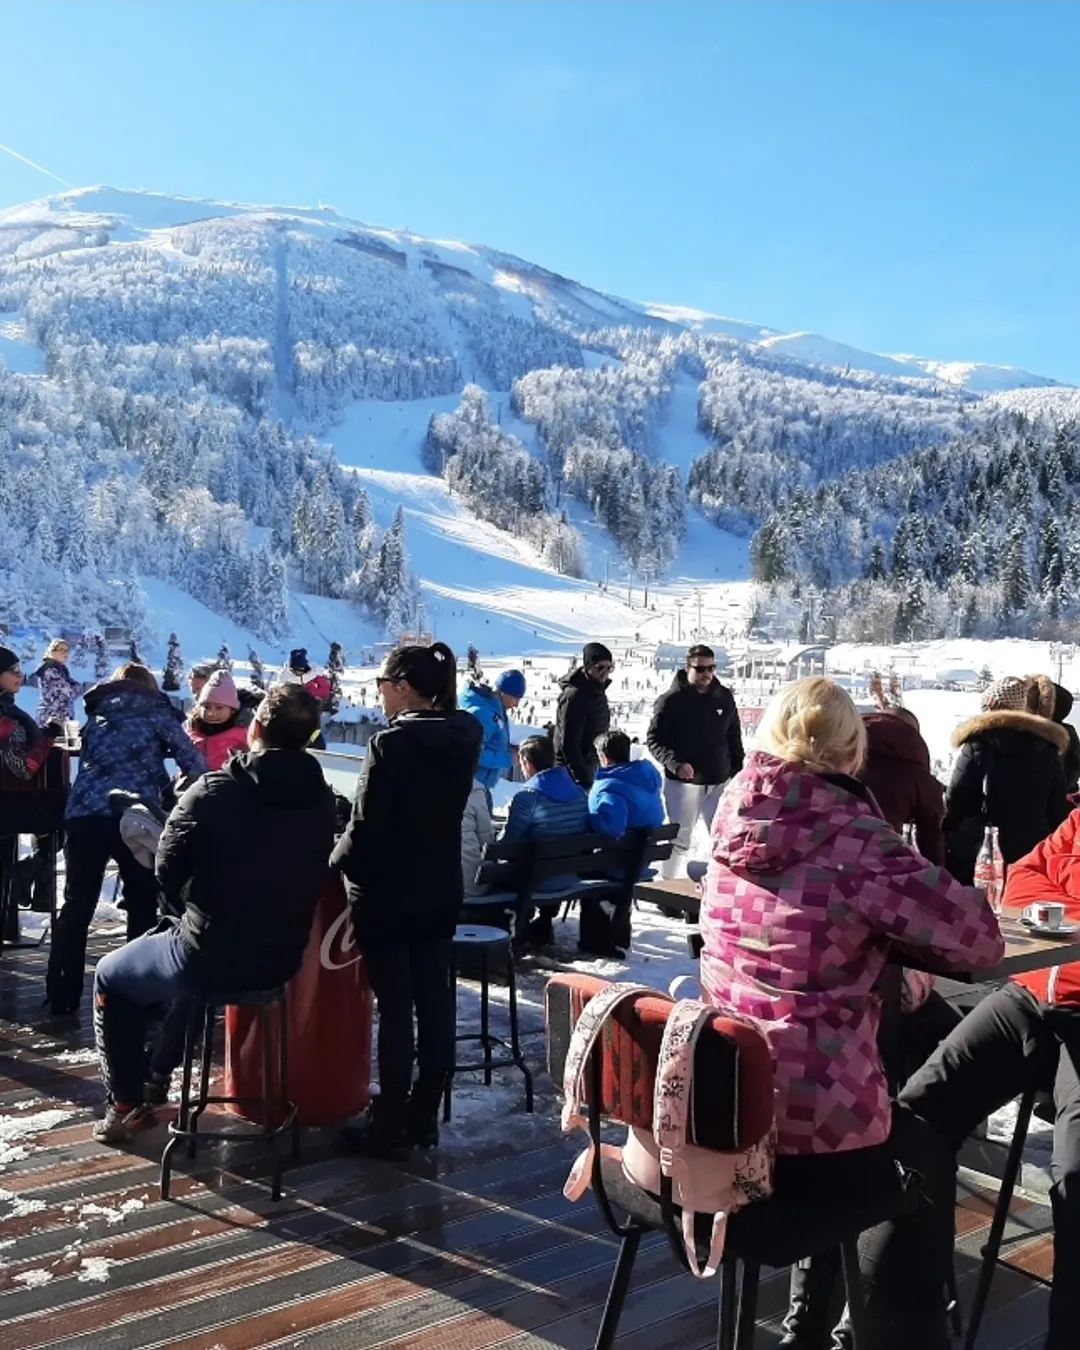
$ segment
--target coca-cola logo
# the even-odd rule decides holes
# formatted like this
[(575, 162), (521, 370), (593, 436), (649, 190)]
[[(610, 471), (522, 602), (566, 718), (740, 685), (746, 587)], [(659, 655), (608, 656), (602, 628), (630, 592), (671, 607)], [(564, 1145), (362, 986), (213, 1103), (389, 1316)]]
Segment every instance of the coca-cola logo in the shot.
[(347, 904), (324, 934), (320, 948), (320, 963), (323, 968), (329, 970), (338, 970), (346, 968), (361, 959), (361, 953), (357, 945), (349, 906)]

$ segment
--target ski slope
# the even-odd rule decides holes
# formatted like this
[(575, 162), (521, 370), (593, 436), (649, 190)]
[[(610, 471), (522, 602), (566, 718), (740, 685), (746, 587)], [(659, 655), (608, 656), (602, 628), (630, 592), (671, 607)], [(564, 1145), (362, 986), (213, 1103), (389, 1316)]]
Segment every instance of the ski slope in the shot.
[[(574, 649), (593, 637), (631, 640), (638, 634), (660, 637), (668, 628), (675, 598), (684, 598), (700, 585), (710, 593), (709, 607), (728, 610), (728, 593), (745, 592), (749, 569), (747, 542), (721, 532), (694, 510), (688, 512), (688, 535), (666, 581), (650, 589), (653, 608), (645, 609), (643, 579), (628, 578), (618, 548), (581, 503), (567, 502), (568, 514), (584, 535), (587, 575), (583, 581), (565, 577), (548, 567), (528, 544), (480, 520), (451, 494), (445, 481), (426, 471), (420, 452), (430, 417), (457, 407), (458, 395), (453, 395), (401, 403), (362, 401), (350, 406), (342, 423), (327, 435), (342, 466), (354, 471), (368, 492), (377, 523), (385, 529), (400, 504), (403, 510), (411, 565), (419, 579), (428, 627), (456, 647), (474, 644), (485, 655)], [(696, 385), (681, 376), (663, 438), (663, 455), (685, 468), (707, 443), (696, 427)], [(503, 414), (503, 426), (528, 444), (532, 430)], [(606, 592), (598, 583), (610, 579)]]

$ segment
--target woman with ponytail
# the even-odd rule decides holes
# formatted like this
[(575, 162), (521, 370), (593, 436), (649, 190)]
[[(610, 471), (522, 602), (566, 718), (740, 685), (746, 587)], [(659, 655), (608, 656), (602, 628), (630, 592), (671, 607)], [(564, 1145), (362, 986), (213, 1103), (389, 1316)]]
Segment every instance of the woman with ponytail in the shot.
[[(997, 921), (981, 892), (962, 886), (907, 845), (881, 816), (870, 792), (857, 778), (866, 749), (866, 729), (849, 695), (835, 682), (817, 676), (791, 685), (773, 700), (759, 727), (756, 748), (725, 790), (715, 817), (701, 913), (703, 987), (712, 1003), (756, 1019), (773, 1053), (777, 1141), (774, 1188), (810, 1213), (824, 1213), (839, 1205), (838, 1196), (861, 1195), (883, 1219), (859, 1242), (872, 1344), (882, 1350), (945, 1350), (950, 1343), (945, 1296), (951, 1259), (955, 1169), (938, 1135), (911, 1111), (891, 1101), (878, 1044), (882, 1002), (879, 988), (892, 942), (945, 970), (969, 972), (993, 967), (1004, 951)], [(807, 1285), (811, 1270), (796, 1268), (784, 1346), (824, 1346), (829, 1292)], [(899, 1169), (921, 1174), (920, 1203), (890, 1220), (900, 1207)]]
[[(432, 1147), (438, 1143), (437, 1111), (455, 1051), (451, 977), (452, 940), (464, 893), (461, 860), (462, 820), (476, 770), (482, 734), (478, 720), (456, 707), (456, 656), (445, 644), (403, 646), (388, 654), (376, 683), (389, 726), (370, 740), (350, 822), (331, 859), (348, 879), (356, 933), (379, 1012), (378, 1067), (380, 1090), (366, 1118), (342, 1132), (347, 1146), (360, 1153), (402, 1161), (413, 1146)], [(414, 1058), (419, 1070), (413, 1083)]]

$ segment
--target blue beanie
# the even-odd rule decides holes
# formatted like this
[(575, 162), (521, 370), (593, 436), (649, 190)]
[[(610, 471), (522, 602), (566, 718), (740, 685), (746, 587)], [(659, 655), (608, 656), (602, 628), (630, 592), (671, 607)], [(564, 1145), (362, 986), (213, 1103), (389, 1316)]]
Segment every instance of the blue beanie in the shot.
[(526, 692), (526, 680), (522, 672), (515, 669), (501, 671), (495, 682), (495, 690), (511, 697), (522, 698)]

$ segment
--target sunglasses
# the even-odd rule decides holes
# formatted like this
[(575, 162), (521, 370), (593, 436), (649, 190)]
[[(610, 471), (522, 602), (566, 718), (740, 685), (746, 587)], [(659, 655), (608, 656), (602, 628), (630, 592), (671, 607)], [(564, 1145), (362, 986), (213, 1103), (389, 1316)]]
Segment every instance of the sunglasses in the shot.
[(601, 674), (609, 674), (614, 668), (614, 663), (610, 662), (598, 662), (592, 664), (590, 668)]
[(400, 682), (399, 680), (393, 677), (389, 677), (378, 675), (375, 679), (376, 686), (380, 688), (385, 684), (395, 684)]
[(695, 673), (713, 673), (715, 670), (715, 664), (711, 664), (707, 665), (693, 665), (688, 668)]

